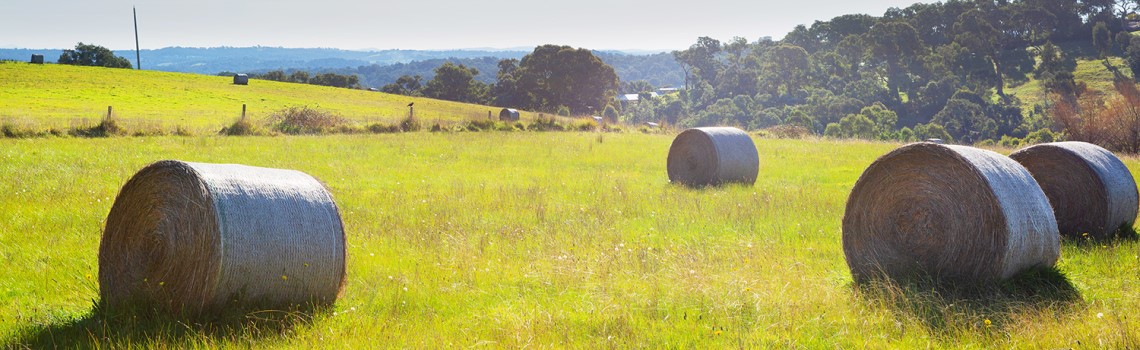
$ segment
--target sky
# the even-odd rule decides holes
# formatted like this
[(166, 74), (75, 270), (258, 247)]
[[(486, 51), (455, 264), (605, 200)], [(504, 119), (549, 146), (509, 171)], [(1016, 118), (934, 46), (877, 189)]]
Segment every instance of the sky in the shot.
[(298, 48), (334, 48), (354, 50), (391, 49), (439, 50), (481, 48), (528, 48), (549, 43), (599, 50), (670, 50), (686, 48), (705, 35), (725, 42), (737, 36), (753, 41), (768, 35), (777, 41), (796, 26), (847, 14), (860, 13), (881, 16), (889, 7), (908, 7), (916, 0), (750, 0), (660, 0), (656, 1), (588, 0), (553, 1), (533, 0), (494, 0), (472, 1), (442, 0), (213, 0), (184, 1), (150, 0), (0, 0), (0, 48), (73, 48), (77, 42), (100, 45), (115, 50), (134, 49), (131, 7), (138, 9), (139, 42), (142, 49), (173, 47), (264, 46)]

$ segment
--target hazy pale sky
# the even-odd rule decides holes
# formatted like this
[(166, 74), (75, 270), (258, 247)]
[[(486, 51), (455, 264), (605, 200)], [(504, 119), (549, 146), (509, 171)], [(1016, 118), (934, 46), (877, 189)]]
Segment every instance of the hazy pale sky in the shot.
[(752, 41), (767, 35), (779, 40), (796, 25), (831, 19), (838, 15), (860, 13), (880, 16), (890, 7), (907, 7), (916, 0), (793, 0), (771, 1), (727, 0), (661, 0), (657, 1), (591, 0), (557, 1), (527, 0), (495, 0), (473, 1), (435, 0), (372, 1), (360, 0), (213, 0), (184, 1), (150, 0), (0, 0), (0, 48), (73, 48), (78, 41), (117, 49), (134, 49), (131, 7), (137, 7), (141, 47), (148, 50), (166, 47), (265, 46), (355, 49), (435, 49), (531, 47), (543, 44), (556, 44), (593, 49), (681, 49), (693, 44), (700, 35), (726, 41), (737, 35)]

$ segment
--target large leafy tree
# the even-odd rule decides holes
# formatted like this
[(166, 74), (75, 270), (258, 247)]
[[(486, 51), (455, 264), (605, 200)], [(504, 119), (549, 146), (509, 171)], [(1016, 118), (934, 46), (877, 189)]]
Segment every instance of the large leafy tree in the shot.
[[(998, 95), (1005, 98), (1004, 87), (1005, 83), (1002, 74), (1002, 58), (1004, 39), (1004, 32), (994, 25), (1001, 23), (993, 18), (999, 15), (976, 9), (962, 14), (955, 25), (955, 41), (978, 57), (984, 59), (978, 64), (974, 64), (975, 76), (979, 77), (978, 81), (988, 82), (990, 86), (995, 88)], [(952, 129), (947, 124), (947, 130)]]
[(97, 66), (115, 68), (132, 68), (131, 63), (125, 58), (117, 56), (110, 50), (104, 47), (80, 42), (76, 45), (75, 49), (64, 50), (57, 63), (64, 64), (87, 66)]
[(967, 143), (971, 143), (986, 139), (995, 138), (998, 126), (996, 122), (986, 116), (983, 107), (973, 101), (967, 99), (953, 98), (948, 101), (943, 109), (933, 117), (932, 122), (943, 125), (946, 131), (956, 140), (960, 140)]
[(422, 96), (422, 77), (419, 75), (404, 75), (400, 77), (393, 83), (385, 85), (380, 88), (381, 92), (411, 96)]
[(446, 62), (434, 70), (435, 76), (427, 82), (423, 90), (425, 96), (438, 99), (471, 103), (484, 103), (488, 88), (485, 84), (475, 80), (475, 76), (479, 74), (478, 70), (472, 67), (467, 67), (461, 64), (457, 65), (450, 62)]
[(723, 63), (719, 61), (717, 56), (721, 52), (723, 48), (719, 40), (708, 37), (699, 37), (697, 43), (682, 51), (674, 51), (673, 54), (677, 61), (686, 71), (686, 87), (690, 87), (696, 85), (702, 81), (714, 86), (717, 75), (723, 68)]
[(498, 62), (498, 70), (496, 83), (491, 87), (491, 92), (494, 97), (494, 104), (500, 106), (511, 106), (516, 107), (521, 106), (524, 101), (523, 97), (517, 86), (517, 76), (516, 72), (518, 68), (519, 59), (503, 59)]
[(545, 45), (538, 47), (531, 53), (523, 57), (512, 74), (516, 84), (516, 95), (520, 100), (519, 107), (537, 110), (553, 111), (559, 106), (568, 106), (573, 113), (586, 113), (602, 111), (616, 95), (619, 87), (619, 80), (613, 68), (599, 59), (591, 51), (581, 48), (576, 49), (569, 46)]
[(916, 30), (908, 23), (899, 21), (897, 22), (882, 22), (877, 24), (868, 31), (870, 51), (872, 57), (886, 64), (887, 85), (891, 98), (896, 102), (900, 102), (899, 87), (901, 80), (905, 79), (904, 61), (911, 59), (921, 52), (924, 48)]
[[(761, 82), (772, 95), (791, 95), (798, 91), (800, 87), (806, 83), (811, 65), (811, 60), (806, 50), (798, 46), (782, 44), (769, 49), (764, 57), (764, 77)], [(782, 86), (783, 90), (778, 89)]]

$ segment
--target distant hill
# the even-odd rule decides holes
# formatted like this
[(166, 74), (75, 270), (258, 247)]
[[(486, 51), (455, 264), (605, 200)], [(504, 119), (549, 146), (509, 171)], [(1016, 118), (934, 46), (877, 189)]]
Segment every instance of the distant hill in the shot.
[[(335, 72), (341, 74), (358, 74), (363, 86), (378, 87), (393, 82), (401, 75), (421, 75), (425, 81), (432, 78), (434, 69), (446, 61), (477, 68), (480, 72), (479, 80), (488, 83), (495, 82), (498, 60), (508, 58), (521, 58), (529, 52), (521, 50), (443, 50), (439, 51), (419, 50), (394, 50), (360, 51), (320, 48), (229, 47), (207, 48), (170, 47), (161, 49), (141, 51), (142, 67), (147, 70), (194, 73), (212, 75), (222, 72), (238, 72), (259, 73), (274, 70), (321, 72)], [(619, 51), (594, 51), (601, 59), (614, 67), (620, 79), (624, 81), (645, 80), (656, 86), (678, 86), (684, 83), (683, 71), (669, 53), (649, 54), (629, 54)], [(43, 54), (46, 61), (55, 62), (63, 49), (0, 49), (0, 60), (28, 61), (32, 54)], [(135, 64), (135, 51), (115, 51)]]
[[(434, 69), (447, 62), (476, 68), (480, 73), (474, 78), (485, 83), (492, 84), (496, 81), (500, 57), (480, 57), (478, 58), (455, 58), (435, 59), (387, 65), (373, 65), (350, 68), (329, 70), (339, 74), (355, 74), (361, 77), (361, 85), (368, 87), (379, 87), (393, 82), (402, 75), (420, 75), (425, 82), (434, 77)], [(684, 73), (671, 54), (665, 53), (650, 55), (628, 55), (619, 53), (593, 52), (603, 61), (613, 66), (621, 81), (645, 80), (655, 86), (665, 86), (680, 87), (684, 82)]]
[[(154, 50), (141, 50), (142, 68), (150, 70), (207, 74), (211, 75), (225, 71), (238, 72), (281, 69), (319, 70), (374, 65), (386, 65), (447, 58), (500, 57), (505, 58), (521, 58), (528, 51), (428, 50), (395, 50), (361, 51), (319, 48), (234, 47), (200, 48), (170, 47)], [(63, 49), (0, 49), (0, 59), (8, 60), (27, 61), (31, 54), (44, 54), (47, 61), (56, 62)], [(135, 64), (135, 52), (131, 50), (114, 51), (117, 55), (128, 58)]]

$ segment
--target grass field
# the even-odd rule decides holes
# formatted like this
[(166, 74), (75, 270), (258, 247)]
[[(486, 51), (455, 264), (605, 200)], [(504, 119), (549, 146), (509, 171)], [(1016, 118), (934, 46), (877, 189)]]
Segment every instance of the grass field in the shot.
[[(1140, 245), (1135, 241), (1065, 242), (1058, 268), (1065, 278), (1057, 288), (1072, 290), (1071, 294), (994, 292), (968, 297), (910, 286), (853, 287), (842, 253), (839, 228), (847, 195), (861, 171), (895, 144), (809, 140), (757, 140), (761, 163), (757, 185), (691, 190), (669, 184), (664, 170), (670, 135), (571, 133), (420, 133), (307, 137), (185, 137), (0, 139), (0, 213), (0, 263), (0, 347), (171, 348), (197, 347), (310, 348), (457, 348), (461, 347), (692, 348), (740, 347), (873, 348), (1120, 348), (1140, 346)], [(230, 323), (189, 322), (92, 313), (98, 286), (96, 257), (102, 223), (120, 186), (140, 167), (162, 158), (300, 169), (326, 182), (342, 211), (348, 238), (348, 285), (334, 309), (312, 315), (287, 313), (282, 321), (263, 313)], [(1140, 162), (1130, 157), (1124, 161), (1134, 170)]]
[[(274, 112), (292, 106), (308, 106), (334, 113), (359, 122), (395, 122), (408, 116), (408, 102), (415, 102), (415, 115), (423, 121), (461, 121), (486, 118), (490, 110), (497, 120), (499, 108), (357, 90), (251, 79), (248, 86), (234, 85), (231, 77), (48, 64), (42, 65), (0, 61), (0, 122), (48, 127), (66, 127), (95, 124), (106, 115), (108, 106), (112, 106), (114, 115), (130, 127), (144, 126), (171, 129), (177, 126), (186, 127), (198, 133), (212, 133), (240, 118), (243, 104), (247, 105), (247, 116), (257, 121)], [(530, 114), (523, 112), (523, 119), (533, 118)]]

